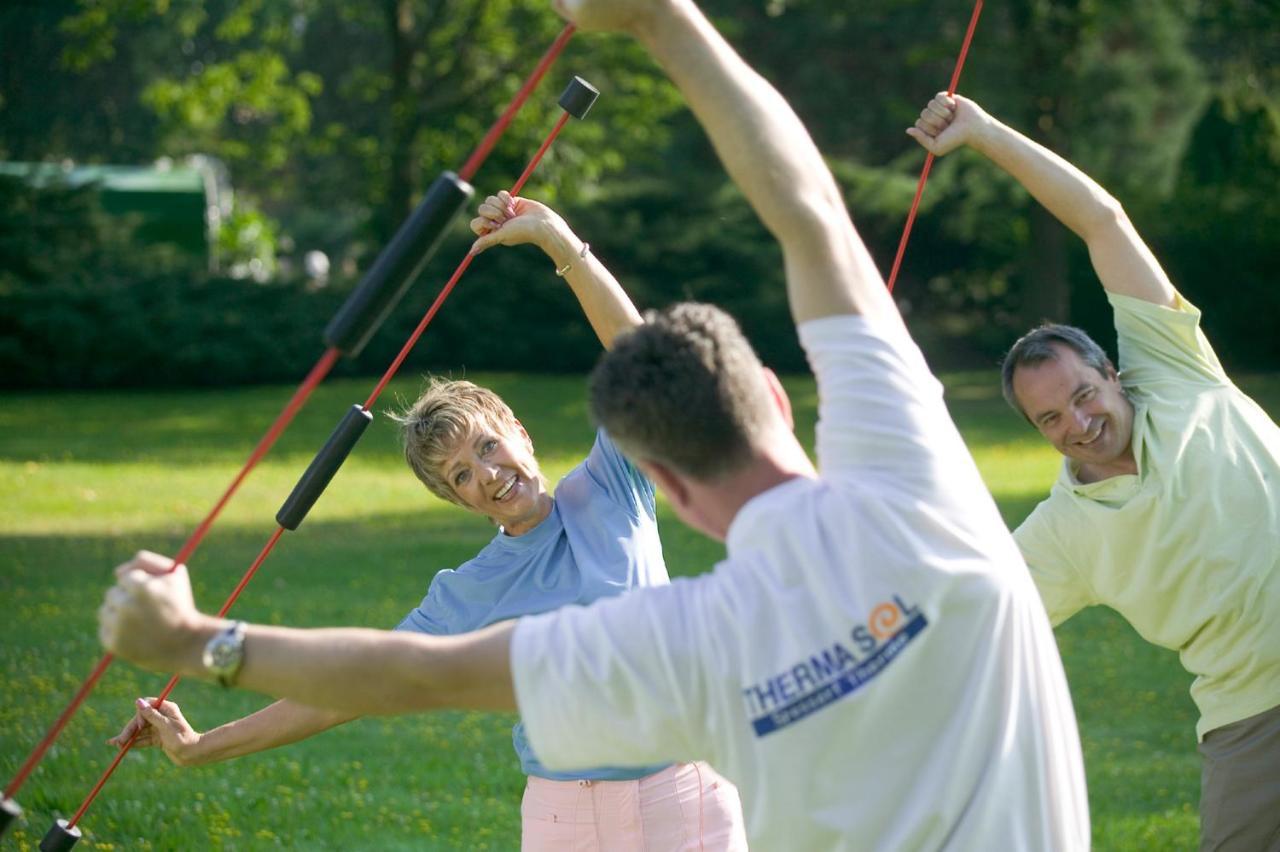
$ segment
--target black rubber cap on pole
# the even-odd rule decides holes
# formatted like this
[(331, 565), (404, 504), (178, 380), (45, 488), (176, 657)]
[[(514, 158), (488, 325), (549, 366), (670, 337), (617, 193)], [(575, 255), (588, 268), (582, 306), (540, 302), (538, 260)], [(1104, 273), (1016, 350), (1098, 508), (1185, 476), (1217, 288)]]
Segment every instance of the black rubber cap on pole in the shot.
[(455, 216), (473, 195), (473, 187), (448, 170), (435, 180), (418, 206), (375, 260), (351, 295), (335, 315), (324, 331), (324, 342), (351, 357), (358, 355), (373, 334), (394, 308), (438, 247), (445, 232)]
[(600, 92), (589, 83), (580, 77), (575, 76), (560, 97), (558, 102), (561, 108), (577, 119), (583, 119), (598, 97)]
[(280, 526), (289, 530), (296, 530), (326, 488), (372, 420), (372, 414), (357, 404), (342, 419), (318, 454), (314, 458), (277, 514), (276, 519)]
[(0, 837), (2, 837), (11, 824), (15, 823), (21, 816), (23, 812), (21, 808), (16, 801), (4, 795), (0, 794)]
[(69, 826), (67, 820), (57, 819), (41, 841), (39, 845), (40, 852), (64, 852), (73, 848), (83, 834), (78, 826)]

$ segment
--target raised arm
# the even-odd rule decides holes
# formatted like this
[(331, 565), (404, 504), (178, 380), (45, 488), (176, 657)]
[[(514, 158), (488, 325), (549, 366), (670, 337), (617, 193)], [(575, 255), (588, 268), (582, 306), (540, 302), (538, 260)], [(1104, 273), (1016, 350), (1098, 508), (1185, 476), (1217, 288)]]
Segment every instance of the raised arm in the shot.
[[(509, 643), (513, 622), (503, 622), (478, 632), (456, 636), (434, 636), (366, 629), (322, 629), (310, 630), (249, 626), (245, 632), (243, 664), (236, 683), (241, 687), (346, 715), (385, 715), (446, 708), (516, 710), (509, 664)], [(117, 581), (99, 611), (100, 640), (115, 654), (149, 669), (209, 680), (201, 658), (206, 644), (230, 623), (201, 613), (195, 608), (185, 567), (157, 554), (143, 552), (117, 569)]]
[(276, 702), (257, 712), (205, 732), (196, 731), (186, 719), (178, 704), (165, 700), (158, 709), (153, 707), (154, 698), (138, 700), (134, 717), (119, 734), (107, 741), (120, 748), (139, 730), (133, 748), (160, 747), (172, 762), (180, 766), (197, 766), (244, 756), (299, 741), (356, 718), (356, 714), (335, 712), (284, 700)]
[(924, 109), (918, 122), (906, 132), (938, 157), (964, 144), (978, 151), (1015, 178), (1048, 211), (1086, 243), (1097, 276), (1107, 291), (1170, 307), (1174, 305), (1176, 291), (1146, 244), (1142, 241), (1119, 202), (1094, 181), (1064, 159), (990, 116), (970, 99), (939, 93)]
[(708, 134), (729, 173), (783, 249), (792, 314), (797, 322), (833, 314), (863, 313), (898, 318), (879, 272), (854, 228), (837, 185), (805, 128), (782, 96), (739, 57), (690, 0), (557, 0), (556, 7), (583, 28), (622, 31), (634, 35), (654, 56), (681, 91)]
[(471, 228), (479, 237), (471, 250), (477, 254), (495, 245), (535, 244), (548, 256), (557, 271), (569, 284), (593, 329), (605, 348), (609, 349), (617, 335), (642, 323), (641, 315), (614, 276), (573, 232), (562, 218), (547, 206), (531, 199), (515, 197), (504, 191), (495, 196), (490, 196), (480, 205), (477, 216), (471, 221)]

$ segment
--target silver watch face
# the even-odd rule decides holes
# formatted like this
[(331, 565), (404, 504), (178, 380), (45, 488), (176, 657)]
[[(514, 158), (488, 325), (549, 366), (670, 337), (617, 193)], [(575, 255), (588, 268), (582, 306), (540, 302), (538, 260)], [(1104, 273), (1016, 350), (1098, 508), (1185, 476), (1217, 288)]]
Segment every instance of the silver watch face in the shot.
[(212, 640), (206, 652), (206, 666), (216, 674), (223, 674), (230, 673), (237, 665), (241, 657), (241, 647), (234, 637), (222, 634)]
[(224, 685), (229, 685), (229, 681), (238, 673), (243, 661), (243, 624), (236, 624), (213, 637), (205, 646), (202, 658), (202, 662), (207, 672), (216, 678)]

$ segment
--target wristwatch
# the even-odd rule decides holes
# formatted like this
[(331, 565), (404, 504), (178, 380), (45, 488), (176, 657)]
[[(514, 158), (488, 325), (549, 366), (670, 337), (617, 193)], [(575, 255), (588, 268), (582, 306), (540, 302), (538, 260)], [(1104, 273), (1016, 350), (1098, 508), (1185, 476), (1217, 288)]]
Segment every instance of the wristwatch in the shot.
[(203, 651), (202, 662), (205, 669), (223, 687), (232, 687), (244, 663), (244, 644), (246, 623), (242, 621), (236, 621), (209, 640)]

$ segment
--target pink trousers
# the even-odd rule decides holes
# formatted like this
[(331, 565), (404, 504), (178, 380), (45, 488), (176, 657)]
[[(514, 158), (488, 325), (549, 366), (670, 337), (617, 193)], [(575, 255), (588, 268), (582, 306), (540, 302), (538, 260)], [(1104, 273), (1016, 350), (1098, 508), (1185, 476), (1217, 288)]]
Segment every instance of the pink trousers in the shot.
[(554, 781), (529, 776), (522, 803), (522, 851), (527, 852), (670, 852), (680, 850), (715, 852), (747, 850), (741, 807), (737, 788), (703, 762), (676, 765), (640, 779), (629, 781)]

